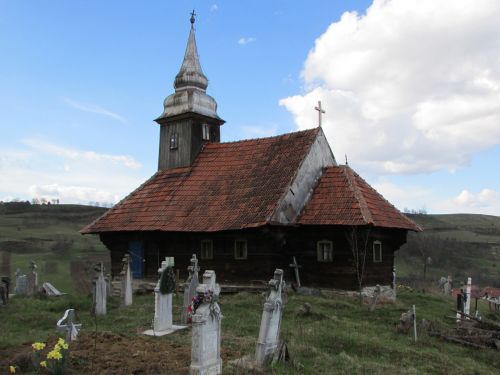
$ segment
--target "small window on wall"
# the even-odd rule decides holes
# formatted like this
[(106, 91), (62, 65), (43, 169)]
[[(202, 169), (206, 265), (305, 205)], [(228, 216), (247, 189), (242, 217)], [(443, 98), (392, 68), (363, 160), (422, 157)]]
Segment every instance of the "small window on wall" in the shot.
[(382, 262), (382, 244), (379, 240), (373, 242), (373, 262)]
[(201, 259), (213, 259), (213, 241), (211, 240), (202, 240), (201, 243), (201, 253), (200, 255)]
[(322, 240), (317, 242), (317, 258), (318, 262), (332, 262), (333, 260), (333, 245), (331, 241), (326, 240)]
[(235, 259), (247, 259), (247, 241), (245, 240), (236, 240), (235, 243)]
[(210, 140), (210, 126), (207, 124), (203, 124), (202, 126), (203, 136), (203, 140)]
[(177, 133), (172, 133), (170, 137), (170, 150), (173, 150), (178, 148), (178, 142)]

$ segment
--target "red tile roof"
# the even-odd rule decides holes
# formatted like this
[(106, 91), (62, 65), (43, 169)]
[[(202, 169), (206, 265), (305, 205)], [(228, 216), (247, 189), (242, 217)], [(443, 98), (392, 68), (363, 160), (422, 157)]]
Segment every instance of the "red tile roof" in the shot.
[(316, 187), (310, 200), (302, 212), (298, 220), (298, 224), (315, 225), (372, 225), (378, 227), (398, 228), (419, 231), (420, 227), (400, 212), (348, 166), (335, 166), (326, 168)]
[(96, 233), (114, 231), (217, 231), (259, 226), (268, 223), (280, 200), (295, 175), (320, 130), (312, 129), (274, 137), (227, 143), (210, 143), (205, 145), (192, 166), (159, 171), (141, 186), (101, 217), (83, 229), (81, 233)]

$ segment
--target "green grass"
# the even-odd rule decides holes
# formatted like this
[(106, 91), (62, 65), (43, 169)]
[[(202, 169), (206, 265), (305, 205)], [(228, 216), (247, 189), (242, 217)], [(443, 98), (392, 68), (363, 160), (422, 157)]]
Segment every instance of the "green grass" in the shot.
[[(448, 343), (420, 331), (418, 343), (414, 343), (411, 335), (396, 334), (395, 327), (401, 313), (407, 311), (414, 303), (417, 307), (417, 318), (430, 320), (438, 327), (450, 327), (455, 323), (446, 319), (454, 305), (453, 299), (412, 292), (401, 292), (397, 304), (384, 305), (370, 313), (366, 306), (360, 306), (356, 300), (334, 295), (328, 298), (290, 295), (284, 309), (281, 336), (287, 343), (292, 359), (291, 363), (275, 365), (268, 372), (276, 374), (334, 374), (338, 373), (361, 374), (496, 374), (500, 365), (499, 351), (472, 349)], [(97, 322), (97, 331), (110, 331), (132, 337), (150, 327), (154, 308), (152, 295), (135, 297), (133, 307), (120, 308), (117, 300), (112, 298), (108, 305), (108, 315), (94, 319), (89, 313), (91, 305), (90, 298), (67, 296), (59, 298), (13, 298), (10, 305), (1, 310), (2, 318), (0, 322), (0, 349), (34, 341), (44, 341), (55, 334), (55, 323), (67, 307), (76, 308), (78, 317), (83, 323), (84, 330), (93, 331)], [(222, 296), (220, 303), (224, 318), (222, 322), (222, 347), (239, 356), (254, 354), (261, 316), (264, 297), (259, 294), (241, 293), (233, 296)], [(183, 330), (158, 339), (172, 341), (190, 350), (190, 330)], [(312, 305), (313, 313), (306, 317), (297, 316), (296, 311), (305, 301)], [(181, 296), (174, 298), (174, 318), (180, 315)], [(224, 373), (239, 373), (224, 363)]]

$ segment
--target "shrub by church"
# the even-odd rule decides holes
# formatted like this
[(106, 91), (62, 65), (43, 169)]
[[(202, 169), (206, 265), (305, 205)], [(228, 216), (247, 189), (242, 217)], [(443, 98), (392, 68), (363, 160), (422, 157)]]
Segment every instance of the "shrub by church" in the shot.
[(192, 253), (196, 253), (203, 269), (214, 269), (220, 282), (249, 282), (253, 280), (267, 280), (277, 267), (287, 271), (286, 279), (293, 280), (290, 264), (294, 255), (301, 267), (300, 272), (303, 285), (357, 289), (355, 253), (366, 255), (363, 285), (391, 284), (395, 253), (406, 241), (407, 230), (418, 231), (419, 227), (390, 204), (347, 165), (338, 165), (322, 129), (317, 128), (273, 137), (222, 143), (220, 139), (221, 126), (225, 123), (217, 114), (217, 103), (206, 92), (208, 81), (201, 68), (196, 47), (193, 17), (184, 60), (174, 82), (175, 92), (164, 100), (164, 112), (156, 121), (160, 127), (160, 140), (158, 170), (151, 178), (102, 216), (81, 231), (85, 234), (97, 234), (110, 251), (113, 275), (119, 275), (123, 255), (128, 251), (132, 258), (132, 268), (135, 277), (156, 277), (161, 261), (167, 256), (175, 257), (176, 266), (184, 276)]

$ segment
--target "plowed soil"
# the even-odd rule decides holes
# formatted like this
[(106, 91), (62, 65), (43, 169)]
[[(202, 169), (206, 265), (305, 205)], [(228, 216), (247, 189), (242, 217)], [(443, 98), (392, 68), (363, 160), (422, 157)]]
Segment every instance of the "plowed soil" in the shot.
[[(191, 350), (190, 346), (175, 343), (163, 337), (152, 337), (139, 335), (135, 336), (126, 336), (110, 332), (88, 333), (82, 332), (70, 346), (70, 361), (64, 374), (74, 375), (79, 374), (118, 374), (122, 375), (133, 374), (188, 374), (191, 357)], [(4, 369), (11, 365), (17, 365), (19, 373), (31, 373), (32, 365), (32, 353), (31, 342), (22, 345), (5, 349), (0, 349), (0, 369)], [(223, 361), (239, 358), (240, 353), (223, 350), (222, 355)], [(56, 341), (55, 337), (49, 341), (43, 355)]]

